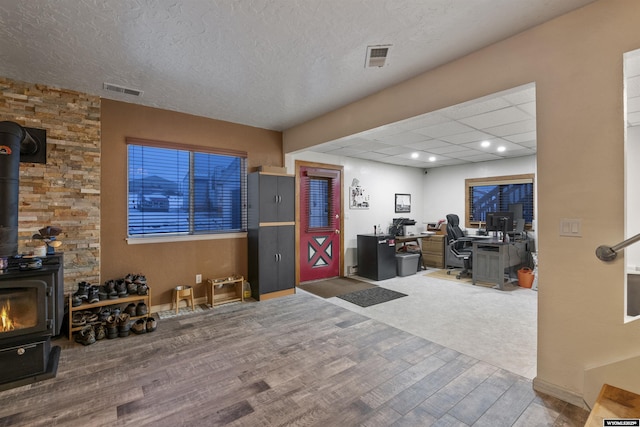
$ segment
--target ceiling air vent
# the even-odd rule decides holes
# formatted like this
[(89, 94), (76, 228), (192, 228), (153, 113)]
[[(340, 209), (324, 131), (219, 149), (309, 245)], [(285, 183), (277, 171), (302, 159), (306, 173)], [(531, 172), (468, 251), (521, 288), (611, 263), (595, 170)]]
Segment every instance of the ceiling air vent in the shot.
[(365, 68), (374, 67), (383, 67), (386, 63), (388, 55), (391, 45), (374, 45), (372, 46), (368, 46), (366, 56)]
[(114, 84), (104, 83), (103, 86), (104, 89), (128, 95), (137, 96), (142, 96), (143, 92), (143, 91), (135, 89), (128, 88)]

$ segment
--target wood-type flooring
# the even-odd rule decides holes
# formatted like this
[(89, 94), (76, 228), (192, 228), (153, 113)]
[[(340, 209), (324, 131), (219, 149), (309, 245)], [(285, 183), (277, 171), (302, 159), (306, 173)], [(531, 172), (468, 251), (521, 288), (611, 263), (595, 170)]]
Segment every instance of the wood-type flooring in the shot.
[(340, 307), (303, 292), (268, 301), (221, 306), (204, 313), (161, 320), (156, 332), (100, 341), (86, 347), (61, 337), (53, 342), (62, 348), (57, 378), (0, 392), (0, 426), (251, 426), (493, 426), (583, 426), (589, 413), (557, 399), (535, 393), (530, 380)]

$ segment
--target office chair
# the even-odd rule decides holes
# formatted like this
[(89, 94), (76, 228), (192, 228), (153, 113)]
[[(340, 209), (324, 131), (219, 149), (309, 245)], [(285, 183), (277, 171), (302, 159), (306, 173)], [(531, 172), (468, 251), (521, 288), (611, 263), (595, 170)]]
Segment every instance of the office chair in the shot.
[(445, 258), (446, 262), (447, 274), (451, 274), (451, 271), (456, 268), (463, 268), (456, 276), (458, 280), (464, 275), (470, 278), (472, 270), (472, 243), (473, 239), (465, 236), (459, 225), (459, 217), (455, 214), (446, 214), (447, 222), (447, 249)]

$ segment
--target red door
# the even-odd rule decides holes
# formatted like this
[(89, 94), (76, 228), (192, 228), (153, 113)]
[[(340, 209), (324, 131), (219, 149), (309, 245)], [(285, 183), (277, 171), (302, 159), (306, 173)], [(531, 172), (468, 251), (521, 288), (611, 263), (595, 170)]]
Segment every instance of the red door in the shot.
[(340, 276), (341, 242), (340, 236), (341, 220), (341, 170), (306, 166), (301, 166), (299, 172), (300, 198), (299, 202), (300, 222), (300, 245), (299, 249), (300, 259), (300, 282), (304, 282)]

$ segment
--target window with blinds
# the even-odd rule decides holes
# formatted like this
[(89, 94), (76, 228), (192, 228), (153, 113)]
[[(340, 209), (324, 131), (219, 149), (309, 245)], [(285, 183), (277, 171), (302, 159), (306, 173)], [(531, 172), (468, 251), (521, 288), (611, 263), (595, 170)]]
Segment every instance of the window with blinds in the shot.
[(154, 146), (153, 142), (128, 139), (128, 236), (133, 237), (208, 234), (238, 232), (247, 231), (246, 198), (247, 190), (246, 175), (246, 153), (221, 151), (221, 152), (201, 150), (197, 147), (186, 147), (160, 143)]
[(534, 202), (534, 174), (512, 176), (505, 176), (466, 180), (466, 205), (467, 223), (469, 227), (478, 226), (486, 221), (486, 213), (491, 212), (514, 211), (516, 218), (521, 215), (525, 222), (525, 226), (530, 227), (534, 218), (535, 207)]

